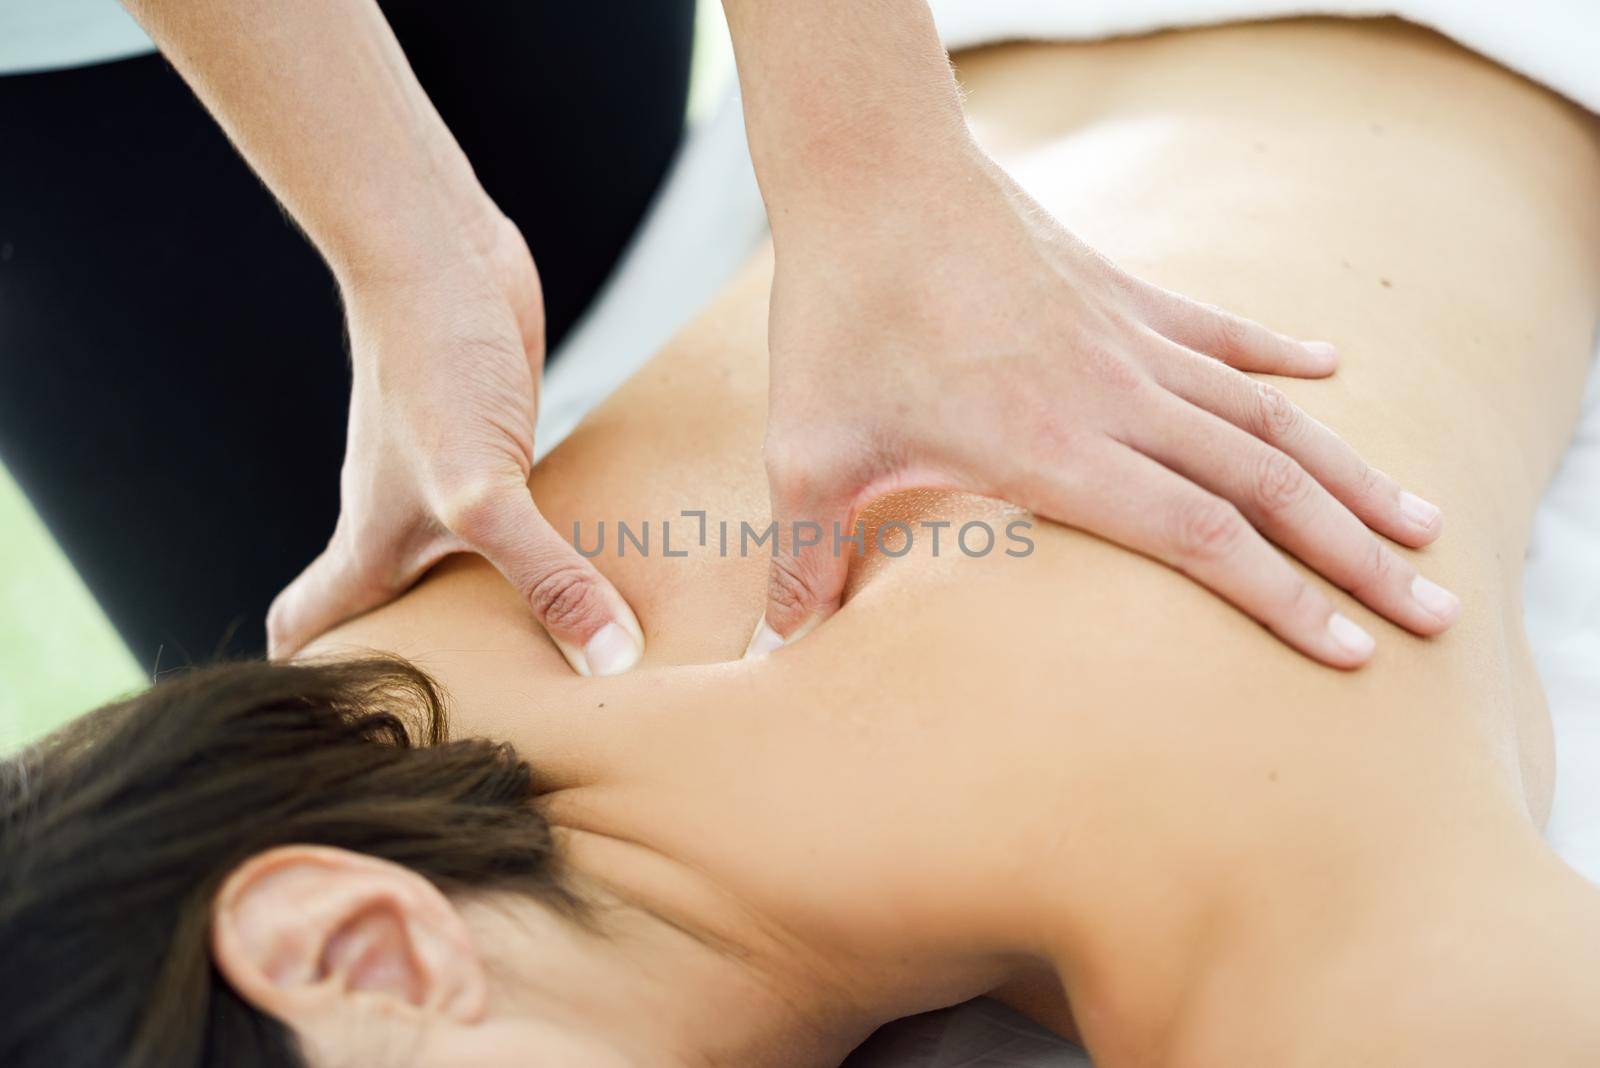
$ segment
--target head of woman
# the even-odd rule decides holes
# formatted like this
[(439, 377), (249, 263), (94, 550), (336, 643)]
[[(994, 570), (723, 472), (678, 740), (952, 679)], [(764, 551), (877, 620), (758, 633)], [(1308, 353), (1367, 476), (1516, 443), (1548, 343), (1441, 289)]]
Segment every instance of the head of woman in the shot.
[(508, 747), (483, 741), (448, 741), (442, 695), (423, 673), (401, 661), (376, 659), (302, 666), (243, 663), (196, 670), (84, 717), (0, 765), (0, 1060), (8, 1066), (233, 1066), (498, 1064), (541, 1054), (541, 1063), (605, 1066), (632, 1063), (582, 993), (605, 980), (608, 922), (564, 874), (550, 827), (537, 810), (534, 774)]

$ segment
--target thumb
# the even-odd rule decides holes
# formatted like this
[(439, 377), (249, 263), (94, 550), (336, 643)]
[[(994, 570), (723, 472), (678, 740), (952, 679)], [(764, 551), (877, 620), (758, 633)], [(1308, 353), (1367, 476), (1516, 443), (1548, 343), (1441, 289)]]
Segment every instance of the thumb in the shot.
[(633, 668), (644, 652), (644, 636), (633, 612), (616, 588), (549, 524), (537, 508), (526, 486), (519, 481), (491, 492), (457, 514), (450, 528), (466, 545), (486, 558), (514, 585), (572, 667), (581, 676), (619, 675)]
[(392, 585), (375, 579), (361, 566), (341, 525), (328, 545), (274, 600), (267, 615), (268, 656), (274, 660), (287, 660), (315, 638), (341, 623), (387, 602), (397, 592)]
[(819, 483), (808, 477), (784, 478), (769, 467), (774, 517), (777, 528), (776, 547), (769, 574), (765, 611), (745, 651), (746, 658), (765, 656), (785, 644), (797, 640), (838, 609), (848, 572), (848, 551), (864, 552), (864, 541), (847, 541), (857, 532), (851, 529), (854, 499), (835, 482)]

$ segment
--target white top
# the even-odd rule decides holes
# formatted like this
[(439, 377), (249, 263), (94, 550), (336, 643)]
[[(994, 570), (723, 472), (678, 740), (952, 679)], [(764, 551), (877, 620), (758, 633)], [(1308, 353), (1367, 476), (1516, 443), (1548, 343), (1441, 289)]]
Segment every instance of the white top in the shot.
[(0, 0), (0, 75), (73, 67), (154, 52), (154, 44), (117, 0)]

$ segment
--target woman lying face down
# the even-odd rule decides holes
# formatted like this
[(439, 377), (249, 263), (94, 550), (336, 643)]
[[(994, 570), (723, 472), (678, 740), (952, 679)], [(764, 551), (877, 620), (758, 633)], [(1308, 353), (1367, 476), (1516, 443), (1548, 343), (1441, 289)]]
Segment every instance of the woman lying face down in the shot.
[(536, 808), (533, 774), (509, 746), (480, 741), (446, 742), (443, 699), (432, 681), (402, 660), (378, 659), (305, 667), (241, 664), (203, 670), (84, 718), (4, 768), (0, 810), (2, 996), (10, 1009), (0, 1039), (6, 1065), (481, 1065), (534, 1063), (595, 1066), (681, 1063), (697, 1063), (691, 1023), (718, 1031), (717, 1007), (675, 1005), (675, 994), (718, 968), (718, 951), (566, 874), (549, 827)]
[[(1048, 1006), (1054, 992), (1082, 981), (1062, 964), (1059, 982), (1039, 969), (1067, 958), (1050, 910), (1008, 888), (1016, 873), (982, 872), (989, 896), (1042, 937), (1006, 946), (981, 912), (957, 932), (902, 931), (891, 901), (870, 901), (859, 952), (802, 942), (784, 929), (749, 924), (745, 904), (679, 873), (641, 844), (610, 842), (622, 855), (571, 869), (565, 854), (579, 832), (555, 830), (541, 812), (534, 772), (507, 744), (447, 738), (444, 697), (429, 677), (397, 658), (295, 665), (236, 664), (198, 670), (80, 720), (0, 770), (0, 993), (9, 1009), (0, 1036), (6, 1065), (408, 1066), (550, 1065), (596, 1068), (834, 1065), (879, 1022), (995, 989), (1068, 1031), (1071, 1020)], [(1184, 996), (1163, 1008), (1166, 1032), (1144, 1032), (1145, 1006), (1126, 1006), (1143, 1038), (1123, 1051), (1118, 1027), (1086, 1020), (1109, 1038), (1103, 1064), (1323, 1063), (1424, 1064), (1412, 1040), (1438, 1041), (1437, 1029), (1499, 1033), (1497, 1048), (1540, 1045), (1539, 1064), (1586, 1064), (1600, 1036), (1582, 998), (1600, 992), (1593, 950), (1600, 932), (1598, 895), (1510, 852), (1468, 879), (1438, 917), (1408, 916), (1374, 943), (1355, 938), (1333, 955), (1313, 938), (1295, 962), (1336, 1005), (1372, 1013), (1365, 1017), (1297, 1016), (1293, 1043), (1263, 1046), (1249, 1015), (1278, 1000), (1259, 986), (1270, 973), (1229, 961), (1254, 955), (1223, 916), (1144, 966), (1180, 971)], [(1439, 976), (1433, 942), (1470, 939), (1478, 977)], [(1520, 904), (1495, 916), (1501, 929), (1469, 932), (1451, 920), (1486, 916), (1485, 900), (1510, 891)], [(1350, 998), (1349, 979), (1392, 981), (1407, 992)], [(1249, 1038), (1250, 1061), (1232, 1061), (1233, 1039), (1207, 1033), (1218, 1025)], [(1318, 1029), (1331, 1025), (1365, 1034), (1352, 1045)], [(1212, 999), (1242, 979), (1247, 1000)]]
[(715, 926), (742, 927), (723, 902), (695, 902), (706, 925), (684, 926), (675, 902), (659, 913), (565, 867), (558, 839), (539, 810), (534, 773), (507, 744), (447, 740), (445, 698), (431, 679), (400, 659), (376, 658), (302, 666), (245, 663), (201, 669), (86, 716), (2, 768), (0, 950), (7, 963), (0, 992), (12, 1010), (0, 1035), (6, 1065), (568, 1065), (581, 1067), (834, 1063), (863, 1035), (858, 992), (838, 983), (845, 971), (863, 979), (861, 965), (720, 940)]
[[(304, 665), (233, 665), (176, 677), (4, 764), (0, 843), (0, 1062), (25, 1066), (132, 1064), (830, 1066), (882, 1022), (989, 993), (1085, 1043), (1099, 1066), (1595, 1064), (1600, 1047), (1600, 894), (1557, 859), (1538, 835), (1551, 796), (1549, 724), (1520, 625), (1520, 572), (1531, 514), (1564, 446), (1600, 312), (1600, 143), (1591, 117), (1435, 37), (1393, 24), (1250, 25), (1070, 48), (1014, 47), (961, 58), (975, 131), (1035, 196), (1119, 264), (1289, 330), (1333, 336), (1346, 362), (1328, 382), (1281, 381), (1283, 393), (1448, 512), (1451, 530), (1422, 557), (1398, 548), (1384, 565), (1401, 585), (1419, 564), (1464, 595), (1460, 621), (1436, 641), (1405, 635), (1333, 588), (1327, 594), (1381, 637), (1379, 655), (1355, 675), (1320, 668), (1169, 568), (1064, 527), (1035, 523), (1027, 557), (868, 553), (852, 563), (845, 607), (811, 635), (763, 660), (737, 661), (760, 603), (767, 562), (689, 543), (687, 557), (597, 556), (649, 632), (648, 659), (621, 678), (577, 679), (508, 585), (480, 560), (453, 557), (405, 598), (324, 638)], [(558, 529), (703, 511), (760, 528), (768, 518), (761, 464), (769, 270), (761, 261), (534, 472), (537, 500)], [(921, 490), (874, 503), (869, 524), (985, 521), (1002, 534), (1021, 513), (995, 502)]]
[(728, 952), (566, 873), (548, 822), (537, 811), (533, 773), (508, 745), (446, 740), (444, 700), (432, 680), (401, 660), (376, 659), (301, 667), (240, 664), (202, 670), (85, 717), (22, 757), (5, 762), (0, 797), (0, 951), (6, 960), (0, 991), (9, 1009), (0, 1042), (7, 1065), (563, 1065), (584, 1066), (696, 1064), (752, 1025), (786, 1033), (784, 989), (762, 987)]

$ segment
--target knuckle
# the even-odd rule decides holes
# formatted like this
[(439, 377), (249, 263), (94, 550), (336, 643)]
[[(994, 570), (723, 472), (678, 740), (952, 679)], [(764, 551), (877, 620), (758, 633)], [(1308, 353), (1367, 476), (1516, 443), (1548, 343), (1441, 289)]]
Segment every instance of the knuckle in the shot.
[(1291, 510), (1305, 499), (1310, 490), (1310, 480), (1300, 465), (1287, 455), (1275, 449), (1267, 449), (1257, 458), (1251, 482), (1252, 500), (1258, 508), (1268, 514), (1281, 514)]
[(769, 434), (763, 445), (763, 460), (770, 482), (774, 485), (781, 485), (802, 493), (807, 489), (816, 475), (818, 467), (808, 448), (787, 435), (779, 436)]
[(266, 628), (269, 654), (274, 655), (286, 650), (292, 637), (289, 627), (289, 610), (281, 594), (269, 608), (266, 620)]
[(1147, 385), (1146, 377), (1141, 368), (1124, 353), (1110, 346), (1096, 343), (1085, 345), (1081, 351), (1083, 365), (1096, 383), (1108, 392), (1121, 396), (1136, 394)]
[(1244, 322), (1230, 315), (1224, 314), (1216, 319), (1216, 329), (1219, 347), (1228, 352), (1235, 352), (1245, 347), (1249, 339), (1249, 328)]
[(800, 466), (803, 462), (799, 449), (790, 437), (773, 432), (767, 434), (763, 442), (762, 453), (763, 461), (769, 473), (780, 473)]
[(1245, 524), (1237, 509), (1219, 498), (1202, 495), (1184, 503), (1174, 514), (1172, 536), (1174, 549), (1181, 559), (1199, 562), (1214, 562), (1228, 556), (1238, 545), (1244, 534)]
[(1084, 435), (1081, 420), (1073, 418), (1058, 394), (1023, 382), (1019, 377), (1005, 376), (991, 382), (981, 395), (986, 402), (982, 412), (982, 423), (1009, 428), (1025, 455), (1051, 468), (1081, 451)]
[(364, 605), (379, 604), (389, 600), (409, 585), (407, 571), (396, 561), (382, 570), (365, 566), (353, 569), (347, 580), (352, 599)]
[(561, 567), (549, 573), (534, 583), (528, 595), (528, 600), (533, 611), (549, 630), (566, 633), (582, 632), (605, 622), (606, 612), (593, 577), (578, 567)]
[(1364, 461), (1357, 461), (1359, 466), (1356, 481), (1357, 493), (1364, 499), (1370, 501), (1394, 501), (1397, 495), (1397, 489), (1385, 474)]
[[(780, 515), (807, 514), (838, 499), (839, 495), (867, 482), (889, 462), (884, 458), (895, 451), (888, 444), (855, 434), (847, 434), (841, 441), (796, 439), (787, 435), (781, 438), (769, 437), (763, 447), (763, 459), (775, 506)], [(845, 441), (855, 442), (853, 450)]]
[(1365, 593), (1381, 589), (1392, 584), (1404, 566), (1398, 557), (1390, 551), (1375, 537), (1368, 537), (1364, 560), (1357, 576), (1356, 592)]
[(1021, 439), (1030, 455), (1035, 456), (1045, 470), (1061, 469), (1071, 465), (1072, 460), (1083, 452), (1086, 435), (1080, 423), (1054, 405), (1035, 404), (1025, 418), (1010, 422), (1010, 426), (1021, 428), (1024, 433)]
[(1233, 355), (1245, 349), (1250, 341), (1250, 327), (1245, 321), (1219, 308), (1211, 307), (1207, 309), (1209, 328), (1209, 341), (1213, 351), (1222, 355)]
[(351, 597), (364, 600), (385, 599), (406, 585), (404, 553), (400, 543), (381, 537), (375, 529), (370, 536), (354, 536), (342, 542), (337, 541), (320, 563), (325, 564), (312, 588), (328, 589), (336, 587), (348, 591)]
[(1257, 436), (1270, 443), (1288, 441), (1299, 425), (1300, 416), (1297, 408), (1281, 390), (1274, 386), (1264, 383), (1255, 383), (1254, 418)]
[(493, 487), (487, 483), (473, 483), (452, 490), (445, 497), (438, 510), (440, 524), (469, 544), (475, 544), (491, 535), (497, 510), (498, 495)]
[(1302, 576), (1296, 574), (1287, 599), (1287, 611), (1290, 618), (1301, 620), (1319, 620), (1327, 614), (1325, 598), (1320, 590)]
[(1052, 419), (1039, 422), (1032, 427), (1028, 441), (1031, 447), (1026, 455), (1037, 461), (1034, 470), (1045, 473), (1073, 469), (1073, 461), (1084, 452), (1084, 435), (1067, 421), (1063, 419)]
[(768, 599), (769, 617), (777, 616), (788, 622), (797, 623), (809, 615), (813, 604), (811, 585), (804, 575), (802, 566), (792, 558), (778, 558), (773, 561), (770, 569)]

